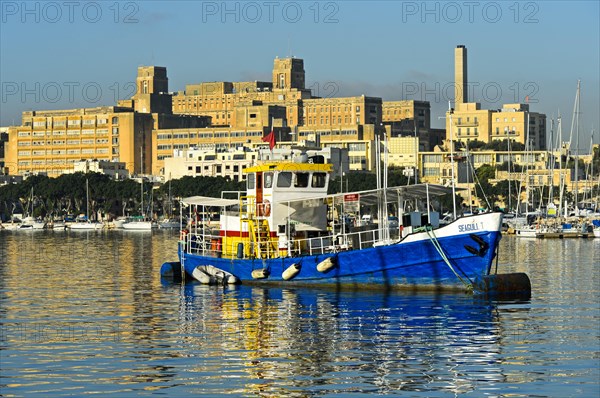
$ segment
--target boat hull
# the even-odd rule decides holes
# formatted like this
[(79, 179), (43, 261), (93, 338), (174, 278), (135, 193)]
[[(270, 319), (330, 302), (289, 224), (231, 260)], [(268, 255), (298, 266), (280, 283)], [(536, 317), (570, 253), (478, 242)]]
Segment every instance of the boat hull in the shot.
[[(482, 216), (467, 217), (435, 231), (436, 239), (431, 239), (432, 233), (418, 232), (405, 237), (401, 242), (362, 249), (315, 255), (269, 259), (237, 259), (210, 257), (186, 252), (182, 243), (179, 247), (179, 258), (187, 274), (192, 275), (197, 266), (211, 265), (231, 273), (243, 282), (306, 285), (351, 285), (356, 286), (367, 285), (394, 288), (464, 289), (478, 277), (488, 275), (500, 237), (501, 215), (493, 213)], [(300, 262), (301, 269), (293, 279), (285, 281), (283, 274), (289, 267)], [(317, 271), (318, 265), (328, 259), (334, 260), (335, 266), (325, 272)], [(253, 278), (252, 271), (268, 268), (269, 276), (261, 279)], [(484, 228), (484, 224), (491, 224), (488, 228)], [(437, 249), (435, 240), (439, 245)]]
[(141, 222), (134, 221), (132, 222), (127, 222), (123, 224), (121, 228), (125, 230), (145, 231), (149, 231), (154, 229), (158, 227), (155, 223), (143, 221)]
[(103, 224), (101, 223), (85, 222), (78, 222), (70, 225), (67, 227), (71, 230), (80, 230), (84, 231), (95, 230), (99, 230), (103, 228)]

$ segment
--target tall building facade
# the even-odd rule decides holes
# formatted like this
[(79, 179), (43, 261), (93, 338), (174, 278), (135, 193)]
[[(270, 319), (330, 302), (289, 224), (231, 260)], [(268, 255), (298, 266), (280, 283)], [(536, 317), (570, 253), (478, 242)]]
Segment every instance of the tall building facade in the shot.
[(476, 140), (488, 143), (494, 141), (507, 139), (524, 145), (528, 143), (527, 148), (533, 150), (543, 150), (547, 149), (546, 124), (546, 114), (531, 112), (528, 104), (504, 104), (500, 110), (493, 110), (481, 109), (481, 103), (468, 102), (467, 50), (465, 46), (460, 45), (455, 48), (455, 101), (453, 114), (446, 113), (446, 134), (448, 139), (465, 142)]
[(271, 82), (210, 82), (187, 85), (185, 91), (173, 96), (173, 114), (203, 115), (211, 118), (212, 126), (208, 131), (160, 130), (153, 133), (155, 152), (153, 171), (157, 173), (164, 172), (164, 158), (171, 156), (173, 150), (197, 147), (204, 148), (213, 144), (221, 151), (244, 144), (260, 144), (262, 137), (274, 129), (277, 135), (277, 142), (318, 142), (321, 146), (348, 149), (350, 157), (350, 170), (371, 170), (375, 167), (374, 144), (375, 137), (387, 131), (389, 136), (414, 135), (415, 125), (424, 150), (429, 149), (430, 111), (429, 101), (384, 101), (377, 97), (362, 96), (321, 98), (313, 96), (310, 90), (306, 88), (306, 77), (303, 60), (296, 58), (275, 58), (273, 66)]
[(138, 90), (131, 99), (120, 101), (117, 106), (108, 106), (62, 110), (31, 111), (23, 112), (21, 126), (9, 126), (5, 165), (9, 174), (22, 174), (39, 172), (54, 176), (72, 172), (77, 161), (92, 159), (124, 163), (129, 173), (150, 173), (152, 168), (152, 131), (158, 128), (173, 127), (202, 127), (210, 125), (210, 118), (202, 117), (173, 115), (171, 96), (168, 92), (168, 81), (165, 67), (138, 67), (137, 85)]
[(54, 176), (71, 171), (76, 161), (90, 159), (125, 163), (129, 173), (164, 174), (164, 158), (173, 156), (174, 151), (196, 148), (213, 148), (217, 151), (229, 150), (244, 145), (267, 145), (261, 139), (274, 130), (277, 143), (316, 142), (325, 147), (345, 149), (349, 154), (349, 170), (373, 170), (375, 166), (375, 138), (387, 132), (388, 137), (413, 135), (416, 128), (423, 150), (429, 149), (430, 112), (429, 102), (420, 101), (382, 101), (380, 97), (360, 96), (323, 98), (313, 96), (311, 90), (306, 88), (306, 76), (303, 59), (295, 58), (275, 58), (273, 65), (271, 82), (206, 82), (187, 85), (184, 92), (170, 93), (166, 68), (158, 66), (142, 66), (138, 68), (136, 80), (137, 91), (130, 99), (118, 101), (117, 105), (91, 108), (23, 112), (22, 125), (9, 128), (6, 164), (11, 174), (22, 174), (30, 172), (45, 172)]

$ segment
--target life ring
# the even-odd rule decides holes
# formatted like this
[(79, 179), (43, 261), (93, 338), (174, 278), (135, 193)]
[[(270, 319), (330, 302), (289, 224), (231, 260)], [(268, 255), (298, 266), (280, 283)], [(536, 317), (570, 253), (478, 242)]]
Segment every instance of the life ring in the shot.
[(267, 217), (270, 215), (271, 209), (270, 203), (266, 198), (263, 202), (258, 204), (257, 210), (258, 215), (261, 216)]

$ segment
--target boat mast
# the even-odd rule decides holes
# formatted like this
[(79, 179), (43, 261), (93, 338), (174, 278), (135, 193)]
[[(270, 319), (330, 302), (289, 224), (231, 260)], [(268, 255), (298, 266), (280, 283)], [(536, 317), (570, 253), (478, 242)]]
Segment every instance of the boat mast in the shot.
[(86, 221), (90, 222), (89, 213), (89, 181), (86, 177)]
[(565, 181), (565, 177), (563, 172), (562, 157), (562, 119), (559, 112), (557, 120), (558, 138), (558, 143), (557, 148), (559, 151), (559, 203), (557, 216), (560, 217), (562, 213), (563, 198)]
[(469, 150), (469, 142), (467, 139), (466, 143), (466, 147), (467, 169), (467, 176), (466, 174), (467, 180), (468, 197), (469, 205), (469, 211), (471, 215), (473, 214), (472, 205), (471, 188), (470, 184), (471, 164)]
[(507, 137), (508, 160), (508, 175), (507, 179), (508, 183), (508, 211), (510, 214), (511, 210), (511, 174), (511, 158), (510, 135), (510, 131), (508, 127), (506, 127), (505, 130)]
[(143, 195), (144, 197), (143, 192), (144, 192), (143, 187), (144, 182), (143, 181), (143, 146), (140, 146), (140, 175), (141, 195), (141, 215), (144, 220), (145, 218), (144, 208)]
[[(529, 208), (530, 179), (529, 174), (529, 167), (532, 153), (531, 152), (529, 122), (530, 124), (530, 115), (528, 111), (527, 118), (527, 128), (525, 148), (526, 164), (525, 176), (526, 192), (526, 209), (525, 207), (526, 213), (526, 217), (528, 216)], [(519, 202), (520, 200), (520, 193), (521, 191), (519, 186), (518, 197)], [(532, 202), (532, 208), (533, 206), (533, 200)]]
[(577, 83), (577, 88), (574, 106), (573, 113), (571, 128), (569, 143), (569, 149), (572, 150), (573, 140), (573, 131), (575, 130), (576, 135), (575, 140), (576, 149), (575, 156), (574, 174), (575, 182), (574, 189), (575, 207), (579, 206), (578, 205), (578, 168), (579, 132), (579, 116), (580, 94), (580, 79)]
[[(579, 161), (579, 124), (580, 102), (580, 80), (578, 80), (577, 93), (577, 102), (576, 125), (576, 145), (575, 168), (575, 205), (577, 209), (578, 209), (578, 197), (579, 183), (578, 179)], [(578, 214), (578, 210), (577, 211), (576, 214)]]
[[(548, 206), (553, 200), (553, 187), (554, 179), (555, 159), (551, 151), (547, 151), (548, 155), (548, 160), (551, 160), (550, 169), (550, 179), (549, 183), (550, 183), (548, 198)], [(550, 147), (552, 151), (554, 143), (554, 139), (553, 135), (554, 131), (554, 120), (552, 117), (551, 121), (550, 136), (551, 134), (550, 141)], [(546, 213), (549, 212), (547, 208)]]
[(455, 182), (454, 159), (453, 136), (453, 131), (452, 118), (453, 110), (449, 101), (448, 103), (449, 107), (449, 115), (450, 137), (450, 145), (451, 167), (451, 185), (452, 189), (453, 211), (453, 220), (456, 220), (456, 205)]

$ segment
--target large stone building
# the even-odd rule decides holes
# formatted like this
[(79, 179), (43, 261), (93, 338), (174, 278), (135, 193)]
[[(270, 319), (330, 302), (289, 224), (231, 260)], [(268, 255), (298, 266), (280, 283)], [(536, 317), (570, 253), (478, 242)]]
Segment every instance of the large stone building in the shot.
[(504, 104), (502, 108), (498, 110), (481, 109), (481, 103), (468, 102), (467, 51), (466, 46), (458, 45), (455, 50), (455, 103), (452, 115), (446, 113), (446, 136), (454, 140), (464, 142), (476, 140), (488, 143), (493, 141), (509, 139), (524, 145), (528, 142), (529, 150), (543, 150), (547, 149), (546, 136), (546, 115), (529, 111), (529, 104)]
[(194, 147), (206, 148), (213, 144), (221, 149), (234, 148), (242, 144), (260, 144), (263, 136), (273, 129), (277, 135), (277, 143), (313, 141), (326, 148), (331, 147), (345, 149), (349, 152), (350, 170), (373, 170), (375, 166), (374, 145), (375, 137), (387, 131), (389, 136), (413, 135), (416, 127), (425, 151), (429, 149), (430, 107), (427, 101), (396, 101), (384, 102), (381, 98), (364, 96), (321, 98), (313, 96), (310, 90), (305, 87), (304, 60), (296, 58), (275, 58), (271, 82), (209, 82), (190, 85), (173, 97), (173, 113), (178, 114), (209, 116), (212, 121), (211, 129), (179, 130), (159, 130), (154, 132), (153, 143), (156, 150), (153, 162), (153, 173), (164, 174), (164, 159), (172, 155), (173, 150)]
[(118, 106), (107, 106), (62, 110), (32, 111), (23, 112), (21, 126), (9, 126), (5, 165), (9, 174), (46, 173), (50, 176), (56, 176), (74, 171), (74, 163), (81, 160), (92, 159), (125, 163), (127, 170), (131, 173), (149, 173), (152, 168), (152, 131), (159, 128), (192, 127), (203, 127), (210, 124), (210, 118), (206, 117), (173, 115), (171, 96), (168, 92), (168, 81), (165, 67), (139, 67), (137, 80), (138, 90), (130, 100), (119, 101)]
[(11, 175), (46, 171), (51, 177), (72, 171), (75, 161), (90, 159), (118, 162), (124, 162), (129, 173), (164, 174), (164, 159), (173, 155), (173, 151), (182, 150), (194, 147), (226, 150), (245, 145), (268, 145), (261, 140), (271, 131), (275, 131), (277, 143), (315, 141), (324, 147), (346, 149), (349, 154), (349, 170), (373, 170), (375, 166), (375, 138), (387, 132), (389, 137), (418, 135), (422, 150), (430, 150), (430, 110), (428, 101), (396, 101), (384, 102), (381, 98), (366, 96), (323, 98), (315, 97), (305, 86), (304, 60), (295, 58), (275, 58), (270, 82), (209, 82), (187, 85), (185, 91), (174, 94), (169, 93), (166, 67), (139, 66), (136, 82), (137, 90), (133, 98), (119, 101), (116, 106), (62, 110), (23, 112), (22, 125), (9, 128), (6, 164)]

